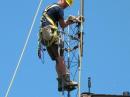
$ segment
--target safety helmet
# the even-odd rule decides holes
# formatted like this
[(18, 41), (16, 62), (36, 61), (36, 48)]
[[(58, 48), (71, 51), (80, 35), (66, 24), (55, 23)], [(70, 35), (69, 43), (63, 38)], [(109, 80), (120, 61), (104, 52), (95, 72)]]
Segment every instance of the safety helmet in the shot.
[(73, 0), (65, 0), (68, 5), (71, 6), (73, 2)]

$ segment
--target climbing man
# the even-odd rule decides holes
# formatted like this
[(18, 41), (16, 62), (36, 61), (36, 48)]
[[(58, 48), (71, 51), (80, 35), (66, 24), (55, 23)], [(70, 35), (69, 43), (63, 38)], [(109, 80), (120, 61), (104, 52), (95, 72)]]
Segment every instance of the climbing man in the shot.
[(57, 79), (58, 81), (58, 91), (63, 91), (61, 90), (67, 91), (71, 91), (75, 89), (78, 85), (78, 83), (71, 80), (70, 79), (70, 75), (66, 67), (63, 55), (64, 51), (64, 44), (61, 38), (60, 37), (60, 31), (59, 33), (58, 29), (59, 26), (63, 29), (69, 25), (74, 23), (79, 22), (79, 21), (81, 17), (69, 16), (67, 20), (64, 20), (64, 9), (68, 8), (67, 7), (72, 5), (73, 1), (74, 0), (59, 0), (58, 2), (51, 5), (46, 8), (43, 13), (41, 20), (41, 26), (39, 34), (38, 54), (38, 55), (40, 59), (42, 55), (41, 54), (42, 47), (45, 46), (52, 60), (56, 61), (56, 69), (58, 77)]

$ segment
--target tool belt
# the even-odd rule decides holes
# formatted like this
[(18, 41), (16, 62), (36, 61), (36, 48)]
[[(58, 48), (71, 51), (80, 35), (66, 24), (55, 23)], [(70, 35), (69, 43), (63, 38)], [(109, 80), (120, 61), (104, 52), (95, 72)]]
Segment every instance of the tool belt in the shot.
[(41, 30), (39, 34), (39, 38), (40, 38), (42, 43), (46, 46), (48, 47), (52, 45), (54, 42), (58, 41), (58, 34), (57, 29), (54, 28), (53, 25), (48, 25), (48, 26), (41, 28)]
[[(48, 47), (52, 45), (52, 44), (58, 40), (58, 30), (57, 26), (56, 26), (51, 18), (45, 13), (43, 14), (44, 16), (47, 20), (48, 22), (49, 20), (50, 24), (44, 27), (41, 27), (39, 35), (40, 40), (41, 40), (44, 45)], [(44, 42), (45, 43), (43, 43), (43, 42)]]
[(51, 8), (59, 5), (55, 4), (51, 6), (49, 6), (47, 7), (44, 12), (42, 16), (42, 20), (43, 18), (47, 18), (46, 19), (50, 24), (44, 27), (41, 27), (39, 35), (39, 41), (41, 41), (45, 46), (49, 47), (50, 46), (55, 42), (57, 42), (58, 38), (58, 27), (57, 26), (52, 19), (48, 16), (47, 11)]

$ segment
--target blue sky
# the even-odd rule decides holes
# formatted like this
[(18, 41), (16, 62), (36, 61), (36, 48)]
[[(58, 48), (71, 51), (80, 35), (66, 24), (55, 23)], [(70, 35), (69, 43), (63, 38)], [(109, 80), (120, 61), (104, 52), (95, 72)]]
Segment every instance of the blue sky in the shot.
[[(130, 14), (129, 12), (130, 8), (129, 3), (130, 5), (130, 0), (85, 0), (85, 19), (86, 17), (84, 32), (85, 32), (84, 39), (84, 53), (82, 70), (81, 89), (82, 92), (87, 91), (87, 79), (90, 75), (92, 79), (92, 92), (97, 93), (116, 94), (120, 94), (124, 91), (130, 91), (130, 78), (129, 74), (130, 62), (130, 44), (129, 46), (130, 38), (130, 31), (129, 27), (130, 23)], [(39, 0), (15, 0), (11, 1), (0, 0), (0, 34), (1, 32), (0, 39), (0, 45), (1, 43), (0, 52), (0, 97), (4, 97), (6, 91), (15, 68), (22, 50), (24, 43), (28, 33), (27, 33), (31, 25), (34, 13), (35, 13)], [(42, 11), (47, 5), (58, 0), (46, 0), (48, 1), (43, 0), (42, 8), (41, 8), (39, 13), (34, 27), (26, 50), (19, 69), (15, 80), (10, 92), (9, 97), (46, 97), (44, 96), (53, 97), (61, 97), (57, 91), (57, 84), (56, 77), (55, 66), (47, 54), (45, 54), (45, 64), (42, 64), (40, 60), (37, 57), (37, 34), (39, 29), (40, 23), (40, 19)], [(80, 1), (76, 0), (72, 7), (66, 9), (65, 14), (65, 18), (70, 14), (77, 15), (79, 6), (79, 2)]]

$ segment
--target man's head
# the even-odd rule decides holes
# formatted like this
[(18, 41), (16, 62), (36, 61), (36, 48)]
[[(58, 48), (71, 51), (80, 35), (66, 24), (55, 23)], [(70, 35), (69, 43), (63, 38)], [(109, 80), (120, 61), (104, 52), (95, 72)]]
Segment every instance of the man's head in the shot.
[(67, 7), (72, 5), (73, 1), (74, 0), (59, 0), (59, 2), (58, 2), (63, 9), (67, 8)]

